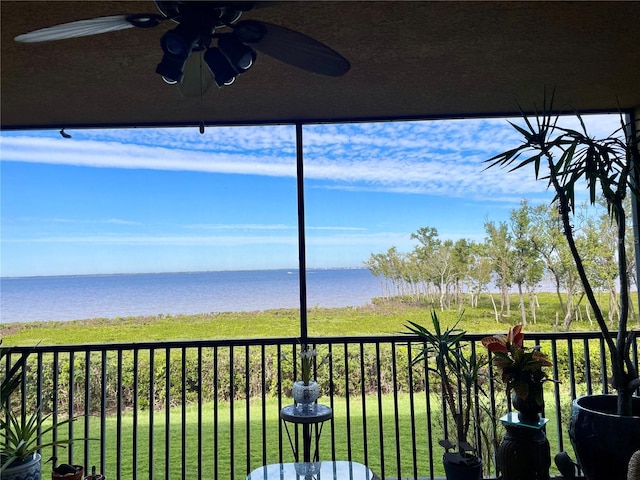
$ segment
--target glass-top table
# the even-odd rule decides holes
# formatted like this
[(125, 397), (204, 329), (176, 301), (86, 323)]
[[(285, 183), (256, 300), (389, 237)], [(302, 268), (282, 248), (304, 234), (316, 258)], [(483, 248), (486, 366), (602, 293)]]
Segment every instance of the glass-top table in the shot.
[(528, 428), (536, 430), (540, 430), (547, 424), (549, 420), (548, 418), (540, 417), (537, 422), (533, 423), (522, 422), (519, 417), (518, 412), (510, 412), (500, 418), (501, 423), (506, 427), (510, 426)]
[(364, 465), (356, 462), (344, 461), (323, 461), (319, 462), (295, 463), (285, 463), (265, 465), (254, 470), (246, 477), (246, 480), (381, 480), (371, 470)]

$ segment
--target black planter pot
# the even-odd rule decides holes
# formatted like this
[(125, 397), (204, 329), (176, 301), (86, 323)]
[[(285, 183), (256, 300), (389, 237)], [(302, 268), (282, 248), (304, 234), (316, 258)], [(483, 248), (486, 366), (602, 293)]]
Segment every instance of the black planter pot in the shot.
[(617, 395), (593, 395), (579, 398), (573, 402), (572, 411), (569, 427), (569, 435), (579, 464), (588, 480), (626, 480), (628, 463), (634, 452), (640, 449), (640, 398), (633, 398), (633, 417), (624, 417), (616, 415)]
[(447, 480), (482, 480), (482, 462), (476, 457), (470, 458), (469, 456), (463, 464), (459, 462), (460, 455), (456, 453), (445, 453), (443, 457), (443, 462)]
[(512, 404), (514, 409), (518, 411), (518, 417), (521, 422), (535, 425), (539, 422), (541, 413), (543, 409), (543, 407), (537, 403), (535, 392), (531, 388), (530, 393), (526, 399), (522, 399), (514, 392), (512, 396)]

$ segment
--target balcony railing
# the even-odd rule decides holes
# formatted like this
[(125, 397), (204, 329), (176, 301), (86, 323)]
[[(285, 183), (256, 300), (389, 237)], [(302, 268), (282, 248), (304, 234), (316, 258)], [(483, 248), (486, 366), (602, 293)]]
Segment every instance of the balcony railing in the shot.
[[(76, 442), (67, 448), (42, 451), (43, 460), (57, 455), (59, 461), (84, 465), (88, 472), (93, 465), (109, 479), (240, 479), (262, 464), (294, 461), (293, 453), (279, 415), (280, 408), (292, 402), (290, 389), (298, 374), (296, 357), (299, 346), (293, 338), (156, 342), (128, 344), (58, 346), (14, 349), (4, 369), (20, 354), (29, 351), (28, 371), (19, 394), (12, 399), (12, 405), (34, 410), (40, 406), (42, 413), (52, 412), (52, 420), (79, 417), (53, 432), (54, 438), (89, 438), (93, 440)], [(444, 408), (436, 381), (422, 369), (408, 367), (421, 345), (416, 338), (404, 336), (310, 338), (321, 353), (331, 353), (331, 362), (316, 371), (323, 394), (319, 402), (333, 407), (334, 416), (324, 427), (320, 441), (320, 459), (351, 460), (366, 464), (382, 478), (433, 478), (441, 475), (441, 448), (437, 443), (450, 429), (442, 414)], [(599, 333), (527, 333), (527, 345), (538, 344), (554, 360), (549, 376), (562, 383), (548, 383), (545, 389), (545, 416), (551, 419), (546, 428), (553, 455), (565, 449), (573, 455), (566, 433), (572, 400), (581, 395), (608, 391), (608, 354)], [(501, 382), (489, 375), (483, 388), (488, 397), (478, 394), (487, 410), (479, 412), (483, 420), (474, 433), (475, 443), (485, 459), (487, 477), (495, 474), (494, 451), (504, 431), (498, 420), (510, 407)], [(467, 335), (474, 350), (485, 353), (478, 340), (484, 335)], [(296, 430), (291, 439), (299, 445), (303, 437)], [(632, 355), (638, 364), (638, 341)]]

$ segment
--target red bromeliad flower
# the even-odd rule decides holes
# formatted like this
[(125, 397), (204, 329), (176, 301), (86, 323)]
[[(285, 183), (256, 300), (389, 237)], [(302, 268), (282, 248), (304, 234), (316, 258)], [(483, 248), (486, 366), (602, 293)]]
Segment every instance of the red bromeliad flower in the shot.
[(514, 345), (516, 348), (522, 348), (524, 335), (521, 331), (522, 329), (522, 325), (517, 325), (510, 328), (506, 336), (500, 335), (494, 335), (486, 337), (481, 340), (482, 343), (489, 351), (494, 352), (509, 353)]
[(536, 347), (529, 349), (523, 346), (524, 335), (522, 331), (522, 325), (517, 325), (510, 328), (507, 335), (493, 335), (483, 338), (481, 342), (494, 356), (492, 364), (499, 369), (503, 381), (507, 387), (508, 393), (512, 388), (521, 399), (526, 400), (529, 395), (530, 390), (534, 390), (537, 402), (542, 405), (542, 393), (541, 384), (546, 378), (546, 373), (542, 371), (542, 367), (552, 366), (551, 360)]

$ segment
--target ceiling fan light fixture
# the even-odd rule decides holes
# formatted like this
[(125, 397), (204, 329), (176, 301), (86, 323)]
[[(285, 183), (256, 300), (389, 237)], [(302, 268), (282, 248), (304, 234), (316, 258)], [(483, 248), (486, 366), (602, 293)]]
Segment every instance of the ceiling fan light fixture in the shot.
[(161, 38), (161, 46), (164, 53), (185, 58), (189, 54), (193, 45), (188, 44), (188, 39), (186, 39), (174, 30), (165, 33)]
[(214, 76), (216, 84), (220, 87), (231, 85), (235, 80), (235, 78), (238, 73), (231, 64), (225, 55), (217, 48), (210, 48), (205, 52), (203, 57), (208, 67)]
[(166, 83), (170, 85), (174, 85), (178, 83), (178, 81), (167, 77), (165, 76), (161, 76), (162, 80)]
[(167, 83), (172, 84), (180, 82), (184, 76), (184, 67), (187, 60), (193, 49), (197, 46), (200, 39), (200, 30), (188, 23), (180, 24), (175, 28), (165, 33), (161, 38), (161, 47), (164, 53), (162, 60), (157, 66), (156, 73), (160, 74)]
[(174, 84), (182, 81), (184, 74), (183, 70), (187, 57), (182, 59), (166, 53), (163, 57), (161, 62), (156, 66), (156, 73), (162, 76), (163, 80), (167, 83)]
[(180, 57), (188, 57), (192, 50), (196, 45), (200, 38), (201, 30), (200, 25), (186, 20), (173, 29), (165, 32), (161, 38), (161, 47), (164, 53), (174, 55)]
[(250, 47), (244, 44), (230, 32), (225, 34), (221, 35), (218, 41), (218, 47), (232, 66), (238, 73), (242, 73), (248, 70), (253, 64), (256, 58), (256, 52)]

